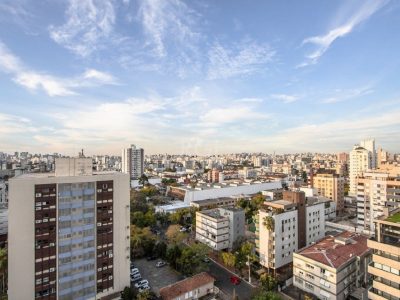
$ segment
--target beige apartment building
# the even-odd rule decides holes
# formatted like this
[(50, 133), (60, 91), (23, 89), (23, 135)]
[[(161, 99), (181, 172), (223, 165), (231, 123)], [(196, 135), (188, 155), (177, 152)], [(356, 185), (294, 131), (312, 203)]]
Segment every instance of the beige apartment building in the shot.
[(368, 150), (364, 148), (356, 145), (350, 153), (350, 158), (349, 177), (350, 181), (349, 196), (357, 196), (357, 178), (362, 176), (363, 172), (370, 170), (372, 168), (371, 161), (372, 154)]
[(342, 212), (344, 209), (344, 178), (336, 174), (329, 174), (319, 173), (313, 176), (313, 186), (317, 191), (318, 195), (326, 197), (334, 201), (336, 205), (337, 212)]
[(397, 176), (393, 176), (386, 172), (374, 171), (367, 172), (364, 172), (362, 176), (357, 179), (357, 224), (360, 229), (367, 231), (374, 235), (374, 220), (383, 215), (386, 207), (395, 208), (400, 206), (400, 178)]
[(355, 288), (361, 287), (367, 283), (367, 267), (371, 257), (371, 252), (367, 245), (367, 237), (356, 233), (344, 232), (336, 236), (328, 236), (316, 243), (293, 254), (293, 282), (294, 286), (314, 295), (319, 299), (325, 300), (332, 299), (342, 300), (346, 299)]
[(375, 223), (375, 237), (368, 240), (368, 247), (372, 249), (373, 251), (372, 261), (368, 267), (368, 271), (371, 276), (372, 285), (368, 292), (368, 298), (374, 300), (382, 300), (386, 299), (395, 300), (400, 300), (400, 208), (393, 210), (389, 213), (389, 209), (387, 207), (384, 211), (384, 215), (374, 221)]
[(106, 172), (92, 173), (92, 158), (60, 158), (55, 161), (55, 173), (32, 173), (15, 177), (10, 180), (9, 225), (8, 296), (9, 300), (30, 299), (62, 300), (71, 299), (117, 299), (121, 290), (130, 285), (129, 271), (130, 253), (130, 234), (129, 175), (117, 172)]

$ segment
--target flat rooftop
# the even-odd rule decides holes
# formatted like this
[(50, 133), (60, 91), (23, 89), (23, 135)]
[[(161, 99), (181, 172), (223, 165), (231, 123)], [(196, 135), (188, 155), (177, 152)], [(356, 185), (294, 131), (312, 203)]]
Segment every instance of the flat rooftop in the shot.
[[(68, 177), (74, 177), (72, 176), (67, 176), (69, 175), (63, 176), (56, 176), (54, 172), (48, 172), (44, 173), (25, 173), (18, 176), (11, 178), (14, 179), (20, 179), (39, 178), (49, 178)], [(125, 176), (125, 173), (114, 171), (101, 171), (97, 172), (93, 172), (93, 174), (87, 175), (76, 175), (79, 176), (83, 176), (81, 177), (88, 176), (105, 175), (124, 174)]]
[(400, 212), (398, 212), (386, 218), (385, 221), (390, 222), (396, 223), (400, 223)]
[(370, 250), (367, 245), (368, 237), (355, 233), (346, 231), (334, 236), (328, 236), (314, 244), (296, 253), (323, 264), (336, 269), (339, 268), (357, 256), (361, 256)]
[(210, 209), (212, 210), (207, 210), (199, 212), (197, 213), (219, 220), (225, 219), (228, 217), (221, 215), (219, 209)]

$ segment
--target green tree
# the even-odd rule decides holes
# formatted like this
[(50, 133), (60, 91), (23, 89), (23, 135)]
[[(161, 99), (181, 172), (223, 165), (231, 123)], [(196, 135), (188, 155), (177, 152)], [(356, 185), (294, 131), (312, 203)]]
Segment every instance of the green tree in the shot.
[(136, 298), (138, 300), (149, 300), (153, 298), (153, 296), (151, 292), (149, 291), (151, 290), (146, 290), (144, 291), (140, 293), (139, 292)]
[(275, 290), (276, 286), (277, 286), (277, 282), (275, 278), (272, 275), (265, 273), (260, 276), (260, 281), (262, 285), (262, 288), (266, 291), (270, 291)]
[(236, 256), (233, 254), (229, 252), (222, 252), (221, 255), (222, 260), (225, 265), (229, 267), (234, 267), (236, 263)]
[(148, 178), (144, 173), (138, 180), (139, 184), (143, 185), (148, 184)]
[(180, 247), (180, 246), (175, 244), (167, 249), (166, 258), (169, 263), (176, 269), (177, 269), (177, 260), (180, 258), (182, 251)]
[(262, 289), (260, 289), (260, 290), (256, 292), (256, 294), (250, 299), (255, 300), (280, 300), (282, 299), (277, 293), (271, 292), (266, 291)]
[(161, 241), (161, 242), (156, 243), (153, 253), (159, 257), (164, 259), (166, 258), (167, 250), (167, 244), (165, 242)]
[(274, 231), (275, 226), (275, 222), (273, 217), (271, 216), (267, 216), (263, 218), (263, 226), (265, 226), (267, 230), (272, 231)]
[(141, 228), (137, 226), (133, 225), (131, 225), (131, 235), (130, 239), (131, 247), (132, 257), (139, 257), (144, 255), (145, 253), (145, 248), (148, 249), (151, 247), (151, 250), (154, 246), (155, 237), (152, 233), (148, 227)]
[(1, 281), (1, 285), (2, 283), (1, 289), (2, 293), (5, 293), (7, 284), (7, 278), (8, 272), (7, 274), (8, 268), (8, 253), (6, 248), (0, 248), (0, 273), (2, 278)]
[(130, 287), (125, 287), (123, 291), (121, 293), (121, 299), (124, 300), (134, 300), (136, 295), (135, 294), (134, 290)]

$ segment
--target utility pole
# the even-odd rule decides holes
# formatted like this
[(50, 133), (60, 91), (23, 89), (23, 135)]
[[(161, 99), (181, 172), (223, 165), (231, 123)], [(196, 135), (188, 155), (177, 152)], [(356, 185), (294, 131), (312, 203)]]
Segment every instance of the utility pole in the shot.
[(248, 255), (248, 262), (247, 263), (249, 267), (249, 282), (251, 285), (251, 270), (250, 259), (250, 255)]

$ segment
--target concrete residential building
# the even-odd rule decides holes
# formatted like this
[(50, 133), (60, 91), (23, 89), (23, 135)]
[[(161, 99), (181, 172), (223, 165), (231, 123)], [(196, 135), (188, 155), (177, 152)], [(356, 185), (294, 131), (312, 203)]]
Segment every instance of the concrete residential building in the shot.
[(368, 292), (368, 299), (377, 300), (387, 299), (400, 300), (400, 208), (390, 211), (386, 208), (383, 216), (375, 220), (375, 228), (376, 232), (375, 237), (368, 240), (368, 247), (373, 250), (372, 263), (367, 267), (372, 280), (372, 286)]
[(375, 139), (365, 139), (367, 140), (362, 140), (359, 145), (364, 148), (368, 150), (370, 154), (370, 168), (373, 169), (377, 168), (377, 154), (375, 146)]
[(126, 148), (122, 150), (122, 172), (130, 174), (130, 177), (132, 180), (140, 178), (144, 173), (144, 150), (141, 148), (135, 147), (137, 146), (133, 144), (129, 147), (131, 148)]
[(336, 236), (328, 236), (316, 243), (293, 254), (293, 285), (309, 293), (313, 294), (319, 299), (335, 299), (342, 300), (346, 299), (355, 288), (364, 286), (367, 282), (367, 267), (371, 258), (371, 251), (367, 246), (367, 237), (361, 235), (356, 233), (347, 232), (343, 232)]
[(130, 229), (129, 176), (119, 172), (108, 172), (92, 173), (92, 158), (56, 158), (56, 173), (36, 173), (26, 174), (10, 179), (9, 226), (8, 295), (9, 299), (111, 299), (118, 297), (123, 288), (130, 285), (129, 270), (130, 248)]
[(197, 240), (207, 245), (211, 248), (215, 250), (232, 249), (235, 243), (240, 237), (244, 237), (245, 233), (245, 213), (243, 209), (232, 207), (221, 208), (223, 207), (214, 209), (196, 212), (196, 240)]
[(193, 276), (160, 289), (160, 295), (163, 300), (181, 300), (188, 299), (186, 300), (198, 299), (214, 293), (214, 286), (215, 278), (205, 272), (203, 272)]
[(344, 208), (344, 178), (336, 174), (317, 173), (317, 174), (313, 176), (313, 186), (317, 191), (318, 195), (326, 197), (332, 200), (336, 203), (336, 207), (338, 212), (343, 212)]
[(354, 146), (353, 150), (350, 153), (350, 163), (349, 176), (350, 182), (349, 195), (355, 197), (357, 194), (357, 178), (362, 176), (363, 172), (367, 171), (367, 170), (371, 169), (371, 153), (366, 149), (362, 147), (358, 146)]
[(375, 219), (383, 215), (385, 207), (394, 208), (400, 206), (400, 176), (392, 177), (388, 173), (375, 171), (371, 171), (369, 172), (364, 172), (362, 177), (357, 178), (357, 224), (359, 228), (374, 233), (374, 219)]
[(292, 191), (284, 191), (283, 196), (284, 200), (280, 200), (265, 202), (262, 209), (259, 210), (258, 219), (258, 223), (256, 223), (256, 250), (259, 254), (260, 264), (267, 268), (274, 269), (279, 269), (291, 263), (294, 252), (323, 238), (325, 233), (325, 216), (324, 214), (325, 204), (311, 201), (307, 204), (304, 192)]

